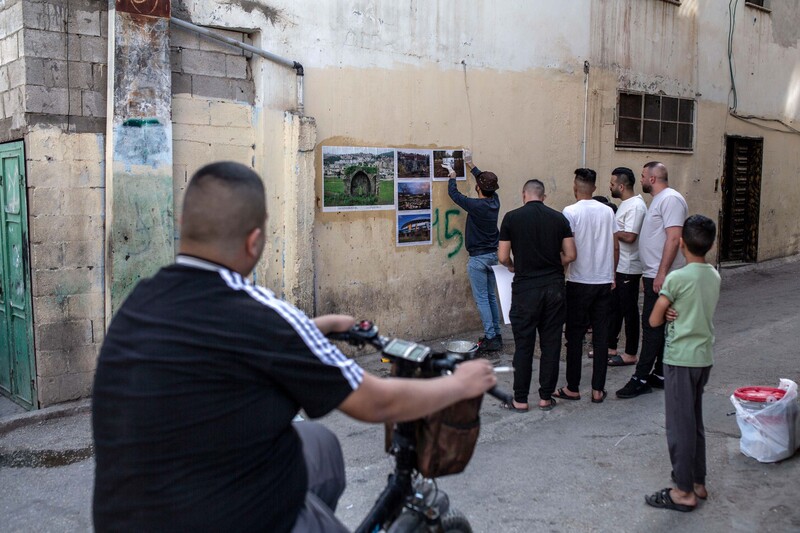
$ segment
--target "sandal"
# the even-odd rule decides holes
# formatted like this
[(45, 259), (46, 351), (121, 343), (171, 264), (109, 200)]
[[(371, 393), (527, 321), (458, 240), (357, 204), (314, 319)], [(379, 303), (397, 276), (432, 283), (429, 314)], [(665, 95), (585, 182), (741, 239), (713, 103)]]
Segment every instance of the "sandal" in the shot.
[(684, 512), (690, 512), (694, 510), (695, 506), (680, 504), (673, 501), (670, 494), (671, 488), (667, 487), (651, 495), (645, 497), (645, 502), (649, 505), (653, 507)]
[[(674, 471), (671, 471), (670, 477), (672, 482), (676, 484), (677, 486), (677, 480), (675, 476)], [(707, 494), (706, 496), (700, 496), (697, 492), (693, 490), (695, 492), (695, 496), (700, 499), (702, 500), (706, 500), (708, 498)]]
[(613, 366), (613, 367), (634, 365), (638, 363), (638, 359), (634, 361), (630, 362), (625, 361), (621, 356), (617, 355), (613, 355), (608, 358), (608, 366)]
[(553, 409), (557, 404), (556, 400), (555, 399), (551, 397), (549, 400), (549, 404), (545, 405), (546, 406), (539, 405), (539, 409), (544, 411), (548, 411)]
[(594, 398), (594, 395), (592, 395), (591, 402), (596, 404), (603, 403), (607, 396), (607, 391), (603, 390), (600, 398), (598, 399)]
[(580, 393), (576, 396), (572, 396), (568, 395), (564, 392), (564, 388), (559, 388), (552, 396), (555, 398), (566, 400), (575, 401), (579, 401), (581, 398)]
[(518, 413), (525, 413), (530, 409), (526, 408), (524, 409), (515, 407), (511, 401), (511, 403), (505, 402), (501, 402), (499, 405), (500, 408), (506, 410)]

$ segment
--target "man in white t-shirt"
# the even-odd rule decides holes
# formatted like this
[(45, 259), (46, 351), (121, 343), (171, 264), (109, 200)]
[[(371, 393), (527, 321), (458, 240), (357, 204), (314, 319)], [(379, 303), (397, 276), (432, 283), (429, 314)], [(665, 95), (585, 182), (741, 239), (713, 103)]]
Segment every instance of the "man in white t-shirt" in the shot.
[[(609, 186), (612, 197), (622, 200), (615, 216), (616, 225), (615, 236), (619, 242), (619, 259), (616, 270), (615, 287), (612, 291), (612, 312), (610, 322), (608, 360), (609, 366), (623, 366), (636, 364), (640, 333), (640, 319), (638, 303), (642, 273), (642, 267), (639, 257), (639, 244), (638, 239), (647, 209), (646, 205), (641, 195), (634, 193), (635, 179), (633, 171), (626, 167), (618, 167), (613, 170)], [(619, 355), (617, 348), (623, 320), (625, 324), (625, 351)]]
[(596, 171), (586, 168), (580, 168), (575, 171), (573, 190), (577, 202), (565, 208), (562, 212), (570, 224), (575, 240), (577, 259), (569, 265), (566, 292), (567, 314), (565, 335), (567, 343), (566, 375), (567, 385), (552, 396), (566, 400), (579, 400), (583, 344), (584, 337), (589, 327), (593, 330), (593, 347), (596, 355), (593, 359), (592, 386), (592, 403), (601, 403), (606, 397), (605, 384), (608, 358), (602, 356), (608, 345), (607, 335), (611, 301), (611, 294), (618, 251), (617, 243), (614, 237), (614, 212), (606, 206), (592, 198), (596, 185)]
[(625, 399), (652, 392), (652, 388), (664, 389), (664, 382), (662, 365), (665, 339), (665, 326), (650, 327), (649, 318), (667, 274), (685, 265), (685, 259), (678, 252), (682, 228), (688, 213), (687, 203), (680, 193), (669, 187), (667, 168), (662, 163), (653, 161), (644, 166), (641, 176), (642, 191), (653, 196), (642, 226), (639, 241), (639, 254), (643, 270), (642, 344), (640, 357), (634, 375), (624, 387), (616, 392), (617, 397)]

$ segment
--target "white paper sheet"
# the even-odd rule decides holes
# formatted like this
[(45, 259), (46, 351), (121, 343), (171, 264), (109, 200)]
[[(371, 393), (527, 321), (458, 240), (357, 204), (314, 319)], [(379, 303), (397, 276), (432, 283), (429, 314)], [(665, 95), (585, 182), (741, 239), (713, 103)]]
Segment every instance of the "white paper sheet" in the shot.
[(514, 277), (514, 273), (510, 272), (504, 265), (499, 264), (492, 266), (496, 279), (498, 297), (502, 315), (503, 315), (504, 324), (510, 324), (509, 314), (511, 305), (511, 297), (512, 299), (511, 289), (512, 281)]

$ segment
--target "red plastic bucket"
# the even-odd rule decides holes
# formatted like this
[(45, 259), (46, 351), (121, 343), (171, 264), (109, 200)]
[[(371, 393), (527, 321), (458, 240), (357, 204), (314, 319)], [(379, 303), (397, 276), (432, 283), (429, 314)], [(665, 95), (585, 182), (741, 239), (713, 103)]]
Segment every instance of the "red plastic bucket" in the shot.
[(741, 400), (743, 406), (747, 407), (752, 410), (759, 410), (764, 408), (768, 404), (779, 400), (783, 398), (786, 392), (785, 390), (773, 387), (751, 386), (749, 387), (743, 387), (735, 390), (734, 395), (737, 399)]

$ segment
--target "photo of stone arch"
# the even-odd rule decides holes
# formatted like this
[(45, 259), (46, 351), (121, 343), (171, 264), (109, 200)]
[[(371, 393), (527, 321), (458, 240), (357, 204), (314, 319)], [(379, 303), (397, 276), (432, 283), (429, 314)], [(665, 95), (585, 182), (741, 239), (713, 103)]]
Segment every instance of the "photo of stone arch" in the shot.
[(393, 149), (385, 148), (322, 146), (323, 211), (387, 210), (395, 208), (394, 164), (395, 154)]

